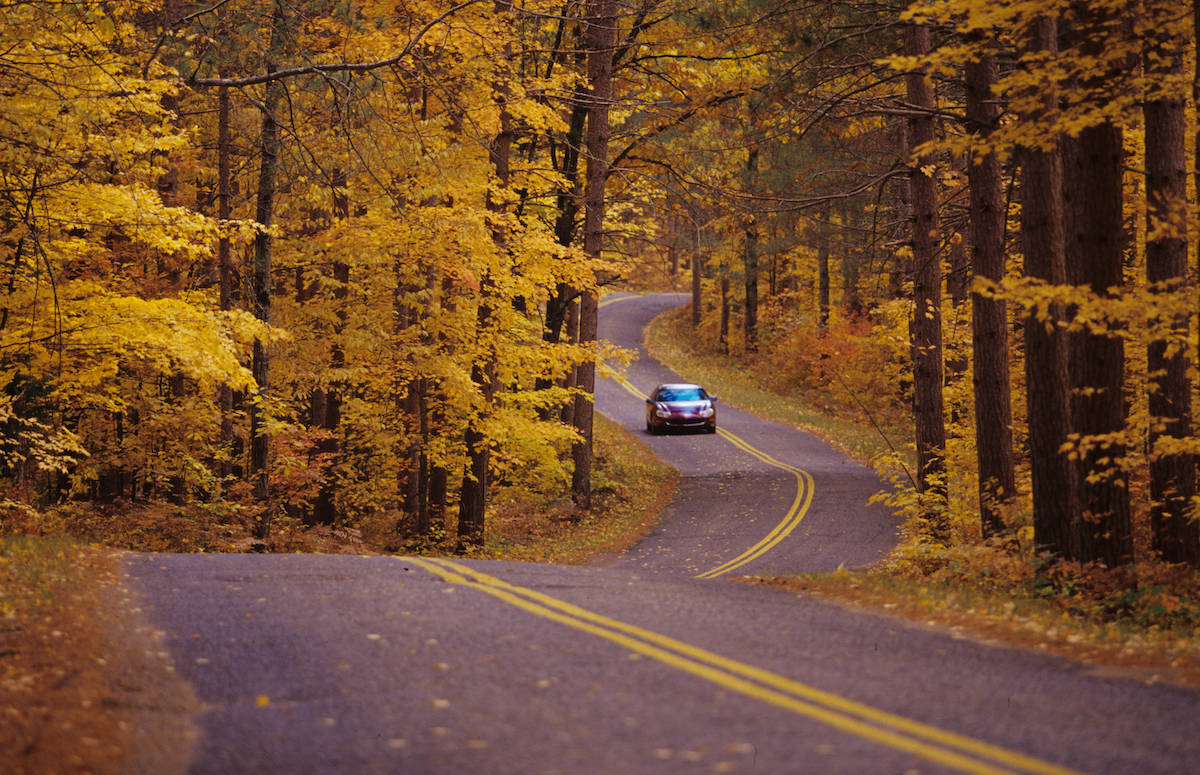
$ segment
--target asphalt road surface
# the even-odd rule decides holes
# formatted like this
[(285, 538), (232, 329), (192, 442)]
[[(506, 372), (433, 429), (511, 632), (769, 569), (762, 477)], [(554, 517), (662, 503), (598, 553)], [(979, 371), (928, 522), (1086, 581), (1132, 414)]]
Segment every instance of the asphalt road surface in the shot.
[[(175, 670), (199, 703), (185, 771), (193, 773), (341, 773), (637, 775), (667, 773), (872, 774), (1001, 773), (1183, 774), (1200, 772), (1200, 692), (1107, 672), (1037, 652), (985, 644), (887, 616), (857, 613), (729, 579), (739, 574), (859, 565), (873, 560), (896, 539), (893, 518), (864, 504), (877, 484), (867, 472), (802, 434), (756, 420), (722, 404), (719, 435), (644, 437), (655, 453), (682, 470), (686, 482), (659, 528), (631, 553), (600, 566), (580, 567), (413, 558), (292, 555), (131, 555), (125, 563), (129, 583)], [(599, 409), (634, 430), (644, 427), (642, 394), (670, 375), (643, 360), (629, 370), (628, 387), (608, 379), (597, 388)], [(641, 320), (679, 300), (654, 297), (611, 302), (601, 310), (605, 336), (636, 346)]]

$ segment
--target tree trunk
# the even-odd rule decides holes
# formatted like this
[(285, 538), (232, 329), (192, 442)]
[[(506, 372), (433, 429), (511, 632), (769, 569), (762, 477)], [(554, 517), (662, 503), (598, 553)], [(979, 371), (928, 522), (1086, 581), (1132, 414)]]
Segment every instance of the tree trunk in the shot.
[[(266, 97), (263, 104), (260, 143), (261, 154), (255, 219), (261, 226), (254, 243), (253, 298), (255, 317), (268, 324), (271, 319), (271, 257), (272, 240), (270, 231), (273, 221), (274, 202), (279, 146), (279, 129), (275, 115), (283, 90), (282, 84), (273, 80), (266, 84)], [(256, 400), (251, 407), (251, 447), (250, 470), (254, 497), (263, 510), (254, 532), (259, 539), (266, 539), (270, 534), (271, 512), (269, 497), (269, 438), (266, 427), (264, 406)], [(254, 342), (252, 370), (260, 398), (265, 398), (269, 389), (269, 354), (265, 343), (257, 337)], [(266, 69), (269, 75), (277, 70), (276, 56), (281, 40), (282, 7), (277, 5), (273, 15), (270, 47)]]
[(728, 268), (723, 266), (720, 269), (720, 318), (719, 343), (723, 354), (729, 355), (729, 337), (731, 310), (731, 286)]
[[(1004, 528), (1000, 507), (1011, 500), (1016, 492), (1010, 395), (1009, 354), (1006, 305), (1004, 301), (973, 292), (973, 352), (976, 443), (979, 473), (979, 496), (982, 530), (985, 538), (995, 535)], [(975, 275), (995, 283), (1003, 280), (1006, 270), (1005, 233), (1006, 208), (1003, 195), (1001, 162), (996, 153), (992, 152), (970, 160), (968, 170), (973, 269)], [(972, 132), (981, 138), (991, 133), (1001, 114), (990, 87), (998, 81), (998, 68), (994, 59), (989, 56), (966, 66), (967, 118)]]
[(818, 224), (817, 240), (818, 296), (818, 322), (820, 330), (824, 332), (828, 327), (831, 308), (831, 293), (830, 260), (831, 203), (827, 201), (822, 207)]
[(404, 530), (411, 530), (422, 536), (428, 535), (428, 525), (421, 525), (422, 465), (422, 410), (423, 406), (422, 381), (416, 373), (417, 366), (413, 349), (416, 337), (412, 336), (412, 329), (420, 324), (421, 310), (405, 298), (415, 293), (416, 289), (404, 276), (403, 261), (399, 258), (396, 264), (395, 339), (409, 349), (407, 375), (401, 376), (396, 387), (396, 408), (402, 433), (401, 446), (397, 453), (400, 510), (403, 515)]
[[(744, 347), (747, 352), (755, 352), (758, 348), (758, 281), (759, 277), (758, 254), (758, 226), (753, 211), (746, 216), (747, 220), (744, 227), (744, 264), (745, 276), (744, 333)], [(758, 169), (758, 160), (759, 152), (757, 147), (752, 147), (749, 152), (746, 166), (748, 187), (753, 188)]]
[[(859, 292), (860, 270), (860, 263), (863, 259), (863, 251), (853, 251), (843, 242), (841, 264), (843, 276), (843, 297), (842, 306), (848, 316), (853, 318), (862, 315), (865, 309)], [(843, 210), (841, 214), (843, 222), (852, 227), (856, 225), (856, 221), (862, 217), (861, 213), (856, 213)]]
[[(1176, 315), (1170, 322), (1178, 341), (1155, 341), (1148, 347), (1148, 371), (1152, 375), (1149, 393), (1150, 434), (1151, 518), (1153, 545), (1166, 562), (1200, 565), (1200, 522), (1188, 519), (1187, 510), (1196, 491), (1195, 460), (1190, 454), (1156, 454), (1153, 447), (1161, 439), (1179, 439), (1191, 436), (1191, 389), (1187, 374), (1190, 364), (1184, 343), (1190, 327), (1190, 315)], [(1173, 292), (1187, 284), (1186, 106), (1183, 94), (1163, 94), (1144, 105), (1147, 219), (1146, 275), (1152, 291)], [(1159, 31), (1154, 47), (1145, 58), (1146, 71), (1152, 82), (1169, 82), (1184, 74), (1184, 36), (1168, 27)]]
[[(578, 344), (579, 324), (579, 301), (576, 299), (568, 304), (564, 324), (564, 330), (569, 344)], [(573, 397), (563, 403), (559, 418), (563, 424), (573, 426), (575, 413), (575, 401)], [(578, 368), (572, 366), (564, 376), (562, 382), (562, 387), (571, 392), (572, 396), (577, 386), (578, 374)]]
[[(449, 532), (448, 526), (449, 468), (444, 458), (439, 457), (429, 459), (428, 510), (430, 524), (439, 526)], [(433, 405), (428, 412), (430, 419), (431, 433), (443, 438), (448, 432), (446, 410), (448, 399), (445, 383), (439, 379), (430, 390)], [(456, 305), (451, 295), (455, 284), (454, 279), (444, 275), (441, 280), (441, 302), (445, 313), (451, 314), (456, 310)], [(438, 330), (438, 351), (447, 355), (452, 355), (455, 349), (453, 340), (444, 331)]]
[[(1064, 169), (1068, 230), (1066, 244), (1068, 280), (1072, 285), (1088, 287), (1095, 296), (1107, 297), (1124, 285), (1123, 244), (1123, 132), (1111, 122), (1081, 130), (1072, 164)], [(1110, 567), (1132, 562), (1133, 549), (1128, 477), (1119, 467), (1126, 455), (1123, 443), (1102, 437), (1080, 456), (1079, 489), (1080, 494), (1079, 561), (1099, 561)], [(1121, 337), (1088, 331), (1073, 339), (1076, 349), (1072, 357), (1072, 431), (1085, 440), (1120, 433), (1125, 427), (1124, 394), (1124, 345)], [(1104, 40), (1088, 34), (1102, 31), (1110, 20), (1086, 3), (1077, 3), (1085, 55), (1098, 55)], [(1104, 74), (1084, 84), (1098, 101), (1104, 99), (1106, 80), (1113, 75)]]
[[(587, 96), (581, 87), (575, 94), (559, 171), (564, 181), (564, 189), (559, 191), (556, 198), (557, 212), (555, 224), (556, 241), (564, 247), (570, 247), (575, 241), (580, 198), (579, 183), (579, 149), (582, 145), (588, 112)], [(568, 310), (578, 297), (577, 290), (564, 283), (559, 283), (554, 294), (547, 300), (545, 341), (555, 343), (561, 341), (561, 332)]]
[[(910, 323), (914, 387), (914, 411), (918, 464), (918, 482), (921, 491), (937, 498), (945, 496), (944, 461), (946, 436), (944, 416), (941, 316), (941, 290), (942, 280), (938, 241), (939, 220), (935, 179), (923, 169), (934, 162), (932, 157), (924, 156), (917, 159), (910, 178), (912, 210), (912, 247), (913, 311)], [(935, 106), (932, 86), (923, 72), (913, 72), (906, 77), (908, 100), (917, 113), (907, 120), (910, 147), (915, 149), (934, 139), (933, 110)], [(905, 53), (909, 56), (921, 56), (929, 52), (929, 30), (912, 24), (905, 26)], [(936, 536), (943, 537), (945, 525), (933, 522), (929, 526)]]
[[(1051, 308), (1043, 320), (1034, 310), (1022, 321), (1025, 334), (1028, 440), (1032, 485), (1034, 535), (1036, 544), (1057, 555), (1071, 559), (1078, 553), (1078, 534), (1074, 524), (1077, 512), (1075, 468), (1060, 451), (1069, 433), (1069, 391), (1067, 341), (1061, 326), (1062, 310)], [(1032, 147), (1018, 149), (1021, 168), (1021, 232), (1025, 276), (1052, 285), (1062, 285), (1066, 278), (1064, 247), (1061, 156), (1057, 148), (1045, 149)], [(1047, 17), (1036, 21), (1026, 48), (1031, 52), (1056, 52), (1056, 20)], [(1044, 90), (1042, 109), (1051, 110), (1057, 97), (1051, 90)], [(1022, 119), (1036, 122), (1040, 115), (1028, 115)]]
[(701, 321), (702, 303), (702, 271), (701, 230), (698, 213), (696, 212), (695, 225), (695, 250), (691, 270), (691, 288), (692, 300), (691, 321), (693, 329), (698, 329)]
[[(605, 206), (605, 189), (608, 169), (609, 115), (613, 94), (612, 75), (616, 17), (616, 0), (590, 0), (585, 44), (588, 51), (588, 75), (591, 86), (588, 121), (586, 182), (584, 196), (585, 219), (584, 234), (584, 251), (591, 259), (600, 259), (602, 249)], [(578, 508), (586, 510), (591, 508), (591, 476), (593, 460), (593, 406), (596, 364), (592, 359), (579, 365), (578, 387), (582, 393), (576, 402), (575, 427), (581, 438), (573, 447), (574, 471), (572, 481), (573, 498)], [(597, 330), (598, 300), (595, 291), (585, 291), (580, 300), (579, 321), (579, 340), (582, 346), (594, 346)]]
[[(487, 272), (480, 278), (480, 298), (477, 310), (476, 330), (480, 348), (472, 368), (472, 381), (480, 397), (480, 406), (468, 422), (464, 437), (468, 457), (461, 490), (457, 535), (457, 551), (461, 553), (484, 546), (486, 525), (486, 499), (491, 446), (491, 440), (483, 431), (484, 423), (492, 408), (497, 390), (496, 307), (499, 301), (493, 278)], [(488, 195), (487, 207), (492, 213), (501, 214), (506, 209), (504, 192), (510, 184), (510, 166), (513, 136), (511, 116), (507, 104), (511, 91), (509, 83), (512, 51), (506, 47), (495, 87), (496, 98), (501, 107), (499, 132), (492, 142), (489, 152), (494, 174), (494, 183)], [(492, 240), (498, 257), (508, 253), (508, 239), (506, 227), (498, 221), (492, 225)], [(498, 2), (496, 8), (498, 14), (507, 14), (512, 6)]]
[[(218, 220), (223, 224), (229, 220), (232, 211), (231, 164), (230, 100), (228, 86), (218, 90)], [(224, 487), (228, 478), (232, 476), (234, 453), (233, 391), (230, 385), (224, 384), (219, 388), (218, 399), (221, 415), (219, 444), (223, 453), (217, 471)], [(219, 308), (223, 311), (232, 311), (232, 280), (233, 276), (230, 238), (223, 231), (218, 242)]]

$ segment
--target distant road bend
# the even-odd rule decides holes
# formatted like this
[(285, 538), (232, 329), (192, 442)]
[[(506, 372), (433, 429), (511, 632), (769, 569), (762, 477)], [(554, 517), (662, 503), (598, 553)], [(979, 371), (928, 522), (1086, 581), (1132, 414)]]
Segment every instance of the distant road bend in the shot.
[[(176, 670), (200, 703), (183, 771), (191, 773), (448, 773), (544, 775), (657, 775), (661, 773), (1095, 775), (1200, 773), (1200, 692), (1094, 668), (1037, 652), (985, 644), (887, 616), (848, 610), (757, 585), (728, 583), (729, 576), (865, 566), (895, 542), (895, 518), (865, 501), (880, 485), (875, 475), (804, 433), (762, 421), (721, 403), (718, 434), (643, 436), (650, 449), (682, 472), (681, 489), (656, 528), (631, 553), (588, 567), (424, 558), (302, 555), (130, 555), (125, 565), (129, 583)], [(634, 432), (644, 433), (644, 393), (678, 377), (644, 356), (619, 380), (605, 379), (597, 387), (597, 408)], [(686, 299), (678, 296), (617, 296), (603, 307), (601, 337), (637, 349), (645, 321)]]

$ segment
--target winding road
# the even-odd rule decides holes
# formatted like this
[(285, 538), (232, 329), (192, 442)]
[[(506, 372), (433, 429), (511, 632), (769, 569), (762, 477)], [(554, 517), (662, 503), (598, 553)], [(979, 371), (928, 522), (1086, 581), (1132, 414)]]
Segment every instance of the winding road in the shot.
[[(188, 773), (386, 773), (498, 775), (626, 775), (671, 773), (1072, 775), (1200, 773), (1200, 693), (1029, 651), (976, 642), (937, 628), (807, 600), (778, 590), (728, 581), (736, 575), (854, 567), (874, 561), (895, 542), (895, 519), (865, 501), (880, 485), (875, 476), (804, 433), (764, 422), (721, 403), (718, 435), (643, 436), (654, 453), (683, 472), (683, 484), (659, 526), (630, 553), (585, 567), (418, 558), (299, 555), (130, 555), (124, 563), (129, 587), (160, 640), (162, 653), (196, 699), (191, 747), (176, 759)], [(621, 380), (605, 379), (597, 387), (597, 408), (632, 430), (644, 433), (643, 395), (672, 374), (643, 356)], [(682, 298), (616, 296), (603, 303), (601, 337), (636, 348), (644, 322)]]

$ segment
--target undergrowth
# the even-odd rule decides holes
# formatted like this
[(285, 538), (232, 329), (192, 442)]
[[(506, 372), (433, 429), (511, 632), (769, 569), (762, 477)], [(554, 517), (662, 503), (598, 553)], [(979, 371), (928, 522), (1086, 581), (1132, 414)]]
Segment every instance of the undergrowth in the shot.
[[(42, 510), (13, 506), (0, 516), (0, 581), (5, 581), (4, 568), (16, 565), (35, 575), (45, 563), (5, 562), (5, 551), (17, 556), (41, 539), (46, 552), (58, 542), (71, 541), (133, 551), (180, 553), (203, 552), (407, 553), (450, 554), (457, 548), (455, 510), (451, 507), (445, 524), (436, 525), (428, 537), (415, 538), (401, 528), (398, 514), (384, 514), (331, 526), (307, 526), (283, 512), (273, 517), (270, 535), (264, 542), (252, 537), (258, 510), (236, 500), (181, 505), (119, 500), (109, 503), (68, 503)], [(579, 563), (595, 553), (618, 552), (647, 529), (673, 489), (674, 471), (656, 461), (636, 438), (603, 417), (596, 416), (592, 509), (580, 512), (559, 490), (537, 491), (527, 485), (503, 484), (491, 488), (485, 546), (471, 556), (519, 561)], [(20, 578), (3, 589), (25, 583)]]
[(73, 578), (72, 559), (77, 548), (75, 542), (63, 536), (56, 536), (44, 539), (26, 535), (0, 535), (0, 632), (20, 621), (36, 617), (47, 607), (55, 604), (55, 591), (63, 582)]

